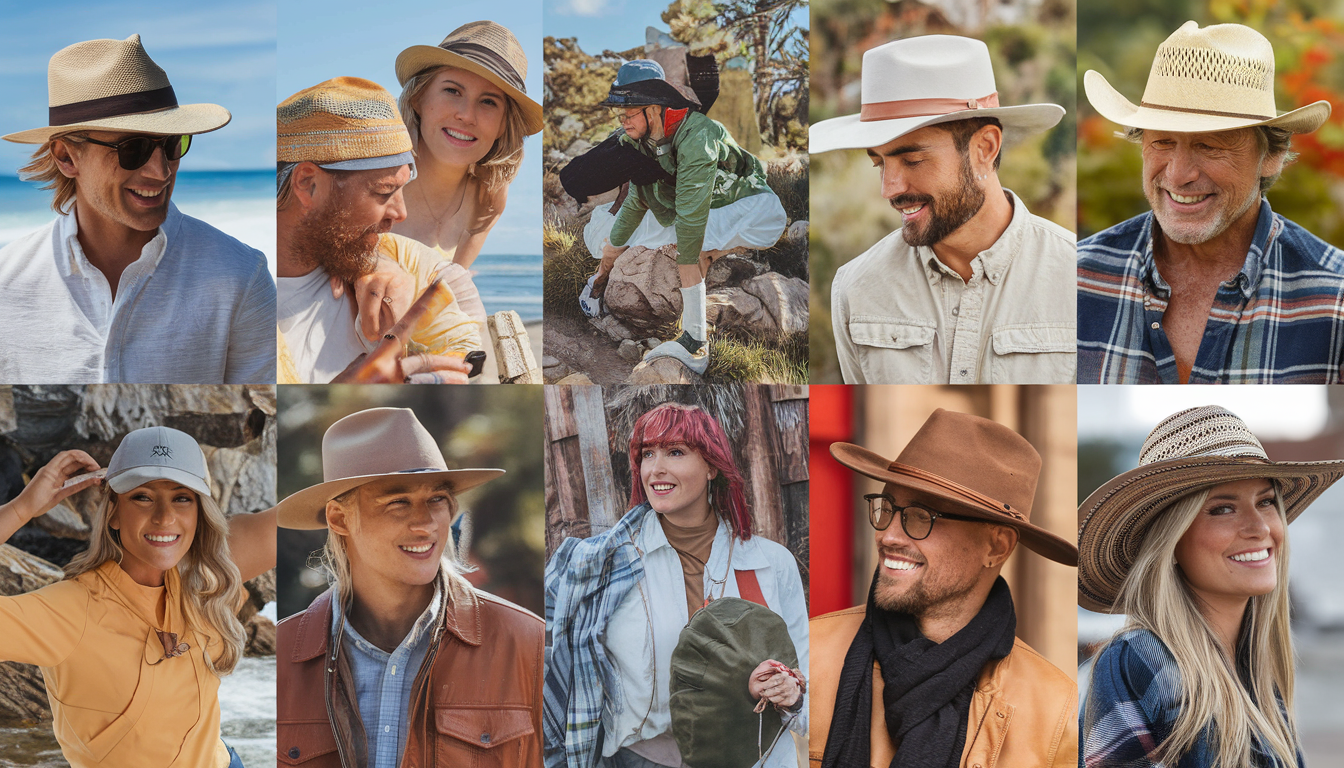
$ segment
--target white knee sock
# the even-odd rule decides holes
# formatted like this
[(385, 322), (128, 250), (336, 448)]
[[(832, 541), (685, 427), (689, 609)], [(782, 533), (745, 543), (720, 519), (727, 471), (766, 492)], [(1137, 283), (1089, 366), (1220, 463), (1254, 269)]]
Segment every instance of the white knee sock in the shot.
[(691, 337), (700, 342), (706, 341), (707, 337), (706, 297), (704, 280), (693, 286), (680, 289), (683, 301), (682, 327)]

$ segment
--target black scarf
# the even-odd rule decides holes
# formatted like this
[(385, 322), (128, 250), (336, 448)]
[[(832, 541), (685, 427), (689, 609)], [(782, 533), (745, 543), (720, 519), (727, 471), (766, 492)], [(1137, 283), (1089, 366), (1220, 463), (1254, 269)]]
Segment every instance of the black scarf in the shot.
[(1006, 657), (1013, 648), (1016, 618), (1009, 589), (1003, 578), (997, 578), (981, 610), (965, 627), (939, 645), (923, 637), (913, 616), (879, 609), (874, 602), (876, 575), (869, 593), (865, 618), (847, 653), (840, 676), (835, 707), (823, 758), (822, 768), (869, 768), (873, 660), (878, 661), (885, 686), (883, 700), (887, 730), (898, 746), (890, 768), (957, 768), (965, 740), (972, 691), (984, 665), (990, 661)]

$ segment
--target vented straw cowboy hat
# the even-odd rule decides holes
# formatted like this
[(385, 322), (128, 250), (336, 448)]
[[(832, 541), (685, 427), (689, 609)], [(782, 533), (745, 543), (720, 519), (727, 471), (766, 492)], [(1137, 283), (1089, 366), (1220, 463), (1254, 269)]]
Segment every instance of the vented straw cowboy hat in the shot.
[(206, 103), (179, 105), (167, 75), (145, 52), (137, 33), (123, 41), (104, 39), (76, 43), (57, 52), (50, 60), (48, 74), (49, 106), (49, 126), (2, 136), (7, 141), (26, 144), (43, 144), (53, 136), (83, 130), (97, 130), (162, 135), (200, 134), (216, 130), (231, 122), (231, 113), (222, 106)]
[(1261, 477), (1275, 481), (1290, 523), (1329, 486), (1344, 476), (1344, 461), (1296, 462), (1270, 462), (1260, 442), (1238, 416), (1221, 406), (1205, 406), (1183, 410), (1165, 419), (1152, 430), (1140, 451), (1139, 467), (1116, 477), (1092, 493), (1079, 508), (1079, 605), (1092, 611), (1111, 612), (1122, 585), (1134, 563), (1150, 524), (1175, 501), (1194, 492), (1223, 483)]
[(1000, 106), (988, 49), (982, 41), (957, 36), (929, 35), (894, 41), (868, 50), (863, 57), (861, 80), (861, 113), (817, 122), (809, 130), (809, 151), (815, 153), (844, 149), (866, 149), (878, 147), (922, 127), (977, 117), (997, 117), (1003, 125), (1005, 144), (1054, 127), (1066, 112), (1060, 105), (1048, 104)]
[(834, 443), (829, 448), (834, 458), (845, 466), (868, 477), (907, 488), (930, 499), (934, 511), (944, 511), (1016, 528), (1023, 545), (1043, 556), (1066, 565), (1077, 564), (1077, 548), (1066, 539), (1030, 523), (1030, 514), (1042, 463), (1041, 457), (1026, 439), (1004, 425), (977, 416), (936, 409), (893, 462), (856, 444)]
[(1332, 112), (1329, 102), (1323, 100), (1283, 114), (1276, 110), (1274, 94), (1275, 59), (1270, 42), (1258, 32), (1240, 24), (1220, 24), (1202, 28), (1194, 21), (1188, 21), (1158, 47), (1140, 105), (1136, 106), (1119, 93), (1100, 73), (1089, 69), (1084, 78), (1085, 95), (1098, 113), (1118, 124), (1133, 128), (1179, 132), (1214, 132), (1260, 125), (1275, 127), (1294, 133), (1309, 133), (1320, 127)]
[(515, 36), (506, 28), (492, 21), (478, 21), (466, 24), (451, 32), (438, 46), (416, 45), (403, 50), (396, 59), (395, 70), (399, 83), (403, 86), (415, 75), (430, 67), (447, 66), (467, 70), (486, 79), (503, 90), (520, 109), (524, 117), (527, 136), (543, 131), (542, 106), (527, 95), (525, 83), (528, 65), (524, 51)]
[(328, 501), (354, 488), (384, 477), (407, 475), (432, 479), (442, 478), (450, 481), (454, 495), (503, 475), (505, 470), (490, 468), (449, 469), (435, 440), (421, 424), (411, 410), (398, 408), (375, 408), (349, 415), (332, 424), (325, 433), (322, 445), (322, 463), (324, 482), (292, 494), (277, 505), (279, 526), (292, 529), (320, 529), (326, 527), (325, 508)]

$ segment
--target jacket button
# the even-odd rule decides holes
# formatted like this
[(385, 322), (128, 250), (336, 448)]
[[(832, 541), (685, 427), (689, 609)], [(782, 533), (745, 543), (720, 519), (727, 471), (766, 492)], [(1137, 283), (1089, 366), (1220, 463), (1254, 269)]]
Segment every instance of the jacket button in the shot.
[(485, 744), (489, 744), (491, 741), (491, 735), (488, 733), (483, 733), (480, 738), (481, 743)]
[(300, 755), (300, 750), (296, 747), (291, 747), (288, 751), (288, 756), (292, 759), (298, 759)]
[(996, 713), (999, 718), (1001, 718), (1005, 717), (1004, 713), (1002, 712), (998, 712)]

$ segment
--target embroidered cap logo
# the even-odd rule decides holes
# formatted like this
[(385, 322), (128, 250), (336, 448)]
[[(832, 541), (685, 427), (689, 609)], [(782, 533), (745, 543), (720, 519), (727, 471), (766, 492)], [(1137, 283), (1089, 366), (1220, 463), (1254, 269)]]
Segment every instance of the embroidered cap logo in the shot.
[(155, 445), (152, 449), (151, 456), (158, 457), (172, 458), (172, 453), (170, 447), (165, 445)]

